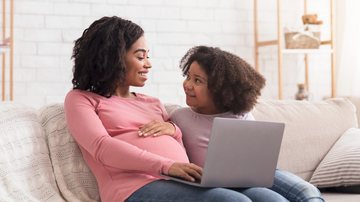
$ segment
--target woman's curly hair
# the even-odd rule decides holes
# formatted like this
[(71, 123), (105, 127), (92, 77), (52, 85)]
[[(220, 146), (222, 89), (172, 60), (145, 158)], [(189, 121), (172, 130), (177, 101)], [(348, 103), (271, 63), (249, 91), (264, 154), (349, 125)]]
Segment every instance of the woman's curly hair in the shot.
[(133, 43), (141, 37), (144, 33), (143, 29), (138, 25), (128, 20), (127, 20), (114, 16), (112, 17), (104, 17), (94, 22), (85, 30), (80, 38), (76, 40), (73, 50), (72, 57), (74, 59), (73, 76), (72, 82), (73, 86), (73, 89), (79, 89), (93, 92), (103, 96), (109, 97), (113, 95), (119, 83), (124, 82), (126, 69), (123, 60), (127, 50), (131, 47)]
[(231, 53), (227, 52), (215, 47), (197, 46), (190, 49), (183, 57), (180, 62), (180, 68), (182, 69), (183, 77), (187, 75), (191, 64), (196, 61), (208, 76), (208, 82), (207, 86), (212, 96), (215, 106), (220, 110), (224, 112), (229, 111), (235, 114), (241, 114), (250, 111), (257, 102), (257, 98), (261, 95), (261, 90), (265, 85), (265, 78), (260, 74), (250, 65), (245, 61), (239, 57)]

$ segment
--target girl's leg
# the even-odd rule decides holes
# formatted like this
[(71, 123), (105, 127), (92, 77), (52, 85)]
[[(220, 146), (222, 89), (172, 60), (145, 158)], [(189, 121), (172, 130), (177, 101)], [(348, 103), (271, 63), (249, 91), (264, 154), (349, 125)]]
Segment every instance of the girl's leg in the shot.
[(233, 189), (239, 191), (244, 194), (248, 197), (254, 202), (289, 202), (288, 200), (278, 193), (275, 192), (267, 188), (259, 187), (252, 187), (254, 188), (238, 189)]
[(270, 188), (280, 194), (286, 198), (291, 201), (298, 202), (322, 202), (326, 201), (322, 198), (320, 191), (313, 185), (292, 173), (286, 171), (280, 170), (276, 170), (275, 174), (274, 183), (272, 187)]
[(132, 194), (125, 202), (187, 202), (245, 202), (252, 202), (248, 197), (241, 193), (233, 190), (222, 188), (202, 188), (184, 184), (178, 182), (167, 180), (157, 180), (142, 187)]

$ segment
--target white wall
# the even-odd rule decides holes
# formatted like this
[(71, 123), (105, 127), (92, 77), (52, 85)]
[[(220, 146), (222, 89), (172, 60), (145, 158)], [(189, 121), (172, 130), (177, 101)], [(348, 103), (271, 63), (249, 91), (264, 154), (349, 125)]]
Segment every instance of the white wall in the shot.
[[(158, 97), (164, 102), (183, 104), (184, 97), (181, 84), (183, 79), (177, 64), (188, 48), (197, 45), (205, 45), (216, 46), (234, 53), (247, 60), (250, 64), (254, 64), (253, 57), (253, 0), (101, 0), (15, 0), (15, 40), (14, 95), (15, 101), (27, 104), (36, 107), (55, 102), (62, 102), (66, 93), (71, 89), (72, 63), (70, 59), (74, 40), (81, 36), (82, 31), (86, 28), (95, 20), (103, 16), (109, 16), (116, 15), (134, 21), (143, 27), (150, 47), (153, 66), (149, 80), (144, 88), (133, 90)], [(260, 62), (262, 72), (267, 79), (267, 86), (263, 92), (263, 98), (277, 98), (277, 75), (276, 52), (275, 48), (266, 48), (265, 53)], [(284, 67), (284, 79), (285, 98), (292, 98), (296, 92), (296, 83), (302, 80), (302, 56), (290, 56), (283, 63), (291, 67)], [(275, 37), (276, 29), (275, 0), (259, 0), (261, 36), (265, 39)], [(311, 73), (315, 86), (311, 87), (319, 98), (329, 93), (328, 65), (317, 62), (316, 72)], [(289, 21), (299, 23), (301, 14), (301, 3), (294, 7), (294, 3), (302, 0), (292, 0), (290, 4), (284, 4), (284, 10), (285, 22)], [(320, 78), (324, 78), (325, 82), (320, 82)], [(319, 61), (317, 55), (314, 61)]]

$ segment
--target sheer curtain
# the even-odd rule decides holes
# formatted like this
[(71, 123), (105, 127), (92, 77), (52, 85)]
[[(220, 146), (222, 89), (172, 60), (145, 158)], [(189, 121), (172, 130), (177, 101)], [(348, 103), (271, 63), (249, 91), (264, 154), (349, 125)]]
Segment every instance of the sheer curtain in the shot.
[(360, 0), (337, 0), (336, 3), (336, 47), (337, 84), (337, 96), (360, 96), (360, 19)]

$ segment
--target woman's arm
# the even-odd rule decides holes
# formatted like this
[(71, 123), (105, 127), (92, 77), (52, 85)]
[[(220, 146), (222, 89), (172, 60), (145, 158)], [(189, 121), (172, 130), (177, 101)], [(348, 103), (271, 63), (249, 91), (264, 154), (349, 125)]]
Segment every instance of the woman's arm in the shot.
[(97, 161), (102, 163), (107, 166), (121, 169), (137, 171), (141, 171), (149, 173), (158, 174), (162, 173), (167, 174), (170, 166), (174, 163), (174, 161), (152, 153), (148, 152), (128, 143), (110, 136), (107, 132), (97, 114), (95, 110), (96, 106), (96, 102), (90, 98), (79, 92), (72, 91), (67, 96), (65, 100), (65, 109), (67, 124), (72, 135), (79, 145), (85, 150)]
[(144, 136), (144, 137), (148, 136), (152, 136), (169, 135), (173, 137), (179, 142), (180, 139), (181, 141), (181, 137), (182, 135), (180, 130), (176, 124), (170, 121), (162, 121), (154, 120), (140, 127), (139, 132), (139, 136)]
[(152, 136), (169, 135), (173, 137), (178, 142), (183, 145), (182, 138), (182, 133), (180, 129), (174, 122), (170, 121), (169, 115), (168, 114), (163, 104), (159, 103), (162, 111), (164, 121), (159, 121), (155, 120), (148, 123), (142, 126), (139, 130), (139, 136), (144, 136), (144, 137), (148, 136)]

